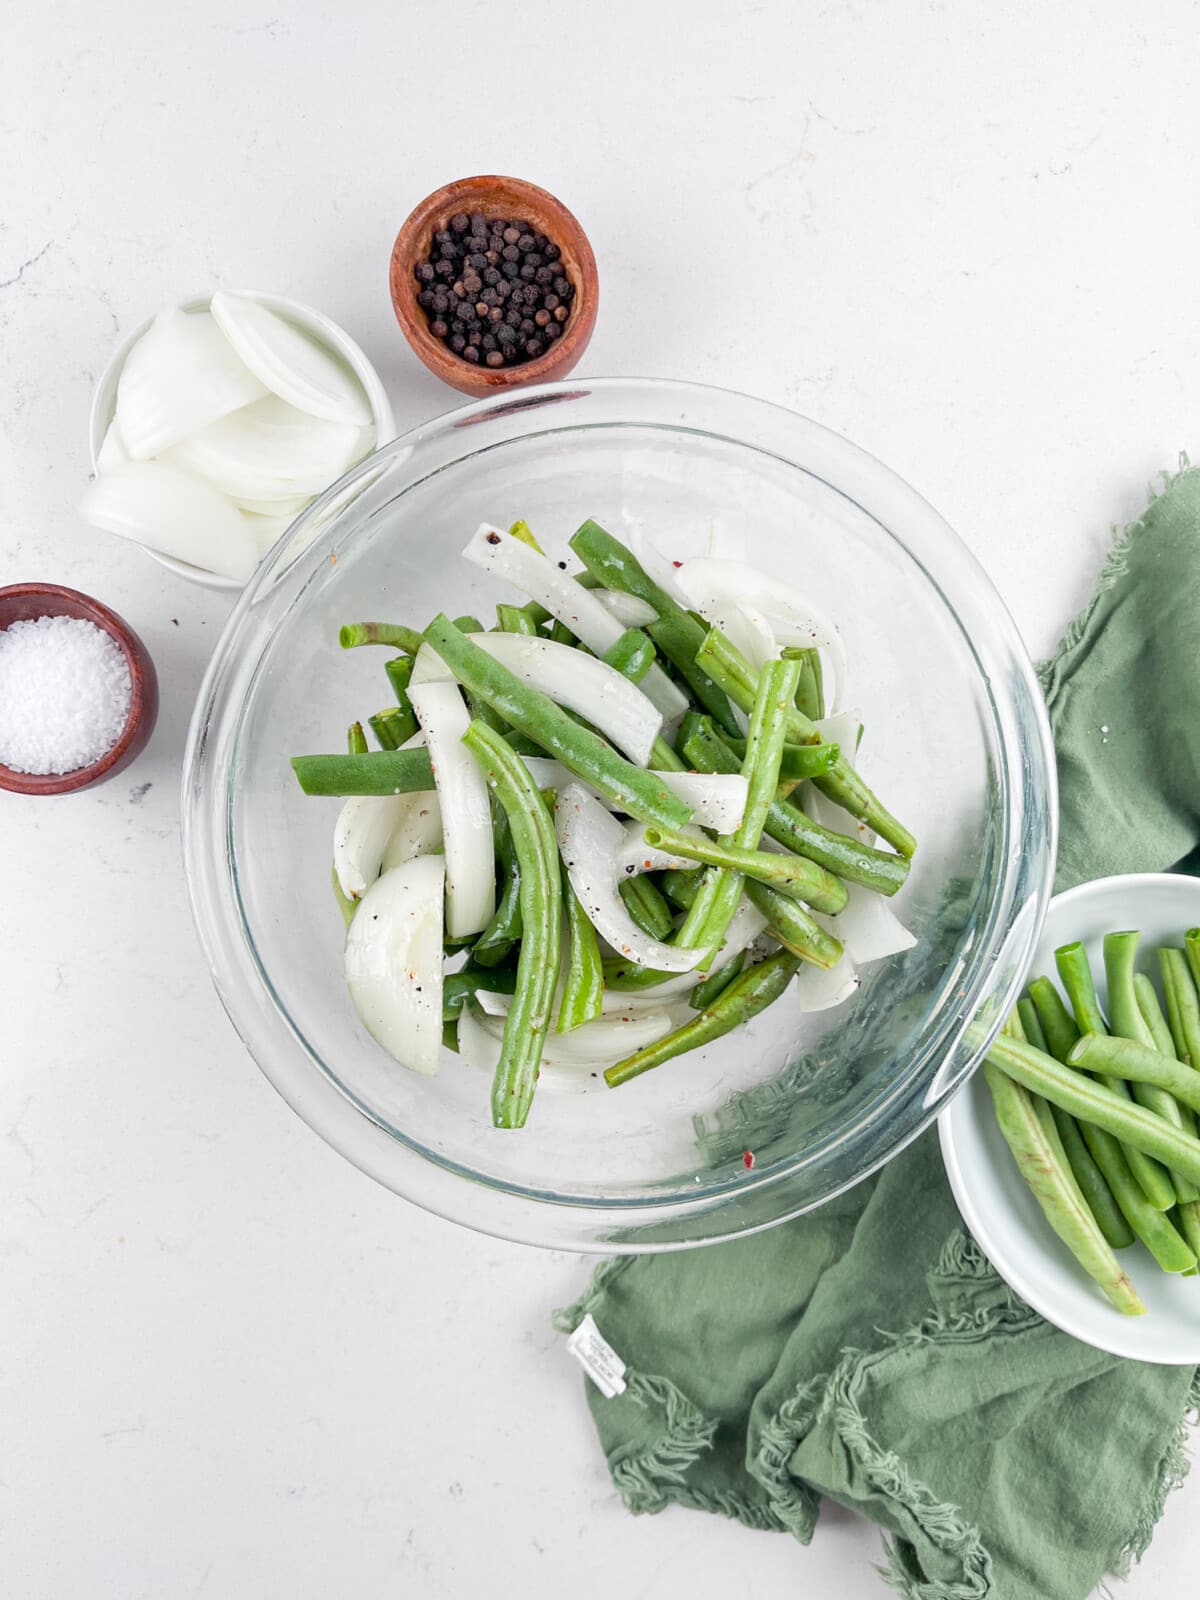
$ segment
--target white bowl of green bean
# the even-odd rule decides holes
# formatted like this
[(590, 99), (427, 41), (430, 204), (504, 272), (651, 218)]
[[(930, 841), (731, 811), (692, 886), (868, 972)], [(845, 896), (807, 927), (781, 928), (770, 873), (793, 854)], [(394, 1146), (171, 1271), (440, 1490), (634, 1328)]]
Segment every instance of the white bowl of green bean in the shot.
[[(1200, 1277), (1188, 1269), (1200, 1245), (1200, 1210), (1188, 1197), (1198, 1186), (1152, 1159), (1140, 1185), (1134, 1175), (1145, 1152), (1117, 1137), (1124, 1131), (1144, 1140), (1146, 1116), (1156, 1117), (1154, 1089), (1135, 1079), (1138, 1056), (1114, 1036), (1139, 1034), (1142, 1046), (1168, 1062), (1163, 1079), (1179, 1073), (1183, 1094), (1200, 1102), (1200, 1055), (1184, 1064), (1189, 1039), (1200, 1039), (1200, 1016), (1192, 972), (1200, 973), (1200, 949), (1188, 962), (1186, 934), (1200, 924), (1200, 879), (1180, 874), (1136, 874), (1097, 879), (1054, 897), (1031, 970), (1032, 999), (1023, 1008), (1024, 1037), (1053, 1051), (1069, 1039), (1038, 1037), (1038, 1028), (1058, 1009), (1049, 982), (1087, 1028), (1088, 996), (1079, 989), (1080, 974), (1091, 971), (1099, 1010), (1094, 1022), (1113, 1033), (1104, 1063), (1095, 1061), (1096, 1046), (1073, 1047), (1079, 1062), (1043, 1079), (1047, 1100), (1018, 1092), (1013, 1105), (1007, 1078), (992, 1087), (985, 1072), (978, 1073), (938, 1119), (942, 1154), (960, 1212), (983, 1251), (1007, 1283), (1048, 1321), (1090, 1346), (1132, 1359), (1165, 1364), (1200, 1362)], [(1071, 1117), (1063, 1103), (1050, 1108), (1051, 1144), (1060, 1154), (1040, 1203), (1018, 1162), (1033, 1153), (1023, 1145), (1020, 1118), (1024, 1109), (1031, 1141), (1037, 1143), (1052, 1093), (1073, 1090), (1083, 1095)], [(1080, 1065), (1117, 1067), (1122, 1056), (1120, 1099), (1079, 1069)], [(1082, 1115), (1089, 1103), (1108, 1108), (1112, 1120), (1109, 1141)], [(1200, 1148), (1185, 1101), (1182, 1128), (1200, 1167)], [(1164, 1176), (1176, 1192), (1174, 1206), (1169, 1192), (1144, 1202)], [(1029, 1089), (1045, 1069), (1031, 1056)], [(1016, 1141), (1015, 1150), (1001, 1130), (999, 1114)], [(1191, 987), (1178, 1001), (1173, 990), (1183, 981)], [(1133, 1021), (1122, 1015), (1132, 996)], [(1034, 1181), (1047, 1182), (1044, 1165)]]

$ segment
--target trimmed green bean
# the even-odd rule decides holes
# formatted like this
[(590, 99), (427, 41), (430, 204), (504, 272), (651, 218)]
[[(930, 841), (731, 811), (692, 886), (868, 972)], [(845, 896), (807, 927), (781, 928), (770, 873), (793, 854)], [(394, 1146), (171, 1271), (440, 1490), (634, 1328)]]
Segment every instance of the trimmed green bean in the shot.
[(641, 683), (655, 661), (655, 650), (652, 642), (646, 633), (636, 628), (628, 628), (603, 654), (603, 661), (634, 683)]
[(745, 848), (697, 836), (651, 827), (646, 832), (647, 845), (664, 849), (675, 855), (736, 873), (766, 884), (823, 912), (835, 915), (846, 907), (848, 897), (845, 885), (834, 876), (804, 857)]
[(406, 710), (400, 706), (386, 708), (370, 717), (369, 724), (383, 750), (392, 751), (407, 743), (418, 730), (417, 720), (411, 708)]
[(804, 653), (804, 660), (796, 697), (797, 708), (811, 720), (818, 721), (826, 715), (821, 657), (818, 649), (806, 649)]
[[(1051, 1106), (1054, 1121), (1074, 1178), (1108, 1243), (1116, 1250), (1132, 1244), (1134, 1234), (1113, 1193), (1101, 1165), (1091, 1152), (1084, 1132), (1074, 1118), (1057, 1106)], [(1019, 1003), (1019, 1010), (1029, 1043), (1063, 1061), (1080, 1034), (1052, 981), (1039, 977), (1030, 984), (1030, 998)], [(1137, 1188), (1116, 1140), (1097, 1128), (1093, 1132), (1105, 1145), (1105, 1164), (1124, 1172), (1129, 1185)], [(1137, 1193), (1142, 1205), (1150, 1209), (1138, 1189)]]
[(460, 1053), (458, 1034), (458, 1018), (457, 1014), (451, 1019), (443, 1019), (442, 1032), (442, 1047), (456, 1054)]
[(1069, 1064), (1108, 1077), (1120, 1078), (1131, 1084), (1148, 1084), (1165, 1090), (1193, 1110), (1200, 1109), (1200, 1074), (1171, 1058), (1160, 1055), (1156, 1049), (1124, 1038), (1086, 1034), (1073, 1047), (1068, 1058)]
[(571, 647), (578, 645), (577, 636), (563, 623), (556, 618), (552, 624), (548, 636), (552, 642)]
[(347, 753), (351, 755), (366, 754), (369, 748), (361, 722), (356, 721), (349, 726), (347, 740)]
[(984, 1077), (990, 1091), (998, 1124), (1020, 1172), (1051, 1227), (1116, 1308), (1124, 1314), (1141, 1314), (1146, 1310), (1074, 1182), (1067, 1167), (1036, 1112), (1033, 1095), (989, 1060), (984, 1065)]
[(1200, 1048), (1200, 1008), (1184, 951), (1168, 947), (1157, 950), (1165, 997), (1168, 1022), (1177, 1059), (1196, 1068), (1200, 1061), (1193, 1048), (1193, 1040)]
[(343, 625), (339, 631), (339, 643), (344, 650), (364, 645), (384, 645), (415, 656), (424, 638), (420, 632), (404, 625), (375, 622), (362, 622)]
[(515, 606), (510, 604), (498, 603), (496, 609), (498, 631), (533, 636), (539, 631), (536, 624), (525, 608)]
[(513, 967), (483, 967), (469, 964), (457, 972), (446, 975), (443, 981), (443, 1020), (449, 1021), (457, 1018), (465, 1004), (481, 990), (493, 993), (514, 994), (517, 974)]
[(1200, 928), (1192, 928), (1185, 933), (1184, 946), (1186, 956), (1195, 987), (1200, 991)]
[(471, 634), (481, 633), (485, 631), (482, 621), (478, 618), (470, 614), (464, 614), (452, 619), (452, 625), (461, 632)]
[(685, 911), (690, 908), (698, 892), (703, 874), (703, 870), (698, 867), (693, 870), (669, 869), (661, 873), (659, 879), (659, 886), (665, 897), (678, 908)]
[(798, 903), (765, 884), (747, 880), (745, 886), (747, 897), (768, 920), (766, 932), (780, 944), (806, 962), (826, 970), (832, 969), (844, 955), (844, 946), (838, 938), (824, 928)]
[(301, 788), (309, 796), (387, 795), (432, 790), (435, 786), (428, 749), (420, 747), (406, 750), (369, 752), (343, 755), (328, 754), (293, 757), (291, 763)]
[(431, 645), (469, 691), (485, 700), (510, 723), (630, 815), (644, 821), (674, 828), (689, 819), (690, 809), (669, 792), (661, 779), (623, 759), (598, 735), (576, 723), (548, 697), (526, 684), (439, 616), (426, 631)]
[[(1073, 941), (1055, 950), (1056, 967), (1074, 1011), (1075, 1020), (1082, 1035), (1107, 1035), (1107, 1029), (1097, 998), (1087, 953), (1081, 942)], [(1151, 1204), (1157, 1211), (1168, 1211), (1175, 1202), (1174, 1186), (1165, 1168), (1148, 1153), (1135, 1146), (1128, 1146), (1124, 1153), (1133, 1174)], [(1131, 1099), (1130, 1087), (1119, 1077), (1105, 1079), (1107, 1087), (1115, 1094), (1126, 1099)]]
[(673, 919), (668, 903), (647, 875), (637, 875), (620, 880), (617, 890), (634, 923), (651, 938), (661, 941), (667, 938), (673, 930)]
[[(1076, 1117), (1090, 1149), (1131, 1227), (1166, 1271), (1182, 1272), (1194, 1265), (1196, 1259), (1163, 1213), (1150, 1204), (1132, 1174), (1123, 1151), (1135, 1147), (1162, 1160), (1200, 1182), (1200, 1144), (1143, 1108), (1114, 1093), (1103, 1082), (1091, 1080), (1030, 1047), (1001, 1034), (990, 1047), (987, 1059), (1023, 1086)], [(1099, 1132), (1112, 1136), (1107, 1140), (1095, 1137)]]
[[(916, 839), (881, 803), (851, 764), (842, 755), (833, 771), (818, 775), (812, 780), (823, 793), (876, 831), (906, 859), (910, 859), (916, 850)], [(752, 706), (756, 675), (752, 667), (719, 628), (712, 628), (698, 652), (698, 662), (745, 712)], [(795, 743), (822, 743), (821, 734), (811, 721), (794, 705), (788, 723), (788, 740)]]
[(688, 1003), (694, 1010), (703, 1011), (718, 998), (731, 983), (742, 973), (746, 959), (746, 951), (741, 951), (692, 989), (688, 998)]
[(569, 543), (591, 574), (605, 586), (639, 597), (656, 610), (657, 620), (645, 628), (653, 642), (684, 679), (696, 699), (732, 734), (740, 731), (728, 697), (696, 661), (705, 632), (647, 573), (628, 548), (590, 519), (582, 524)]
[[(875, 849), (851, 837), (825, 828), (811, 820), (794, 804), (776, 799), (769, 808), (764, 830), (767, 835), (790, 850), (804, 856), (848, 882), (857, 882), (887, 896), (893, 895), (905, 884), (910, 868), (904, 857)], [(699, 772), (739, 773), (739, 761), (723, 736), (719, 735), (708, 718), (683, 719), (680, 746), (688, 763)]]
[(473, 947), (474, 960), (489, 966), (497, 964), (505, 958), (523, 931), (520, 898), (520, 868), (513, 843), (507, 814), (502, 804), (493, 796), (492, 811), (494, 847), (502, 878), (502, 889), (493, 917)]
[[(785, 743), (781, 760), (780, 775), (782, 780), (793, 783), (813, 778), (822, 773), (831, 771), (840, 759), (841, 751), (838, 744), (801, 745)], [(745, 740), (731, 736), (725, 741), (730, 749), (740, 758), (745, 756)]]
[[(1141, 936), (1135, 930), (1108, 933), (1102, 942), (1108, 990), (1108, 1008), (1114, 1034), (1138, 1043), (1148, 1049), (1157, 1049), (1150, 1030), (1143, 1016), (1135, 985), (1134, 965)], [(1185, 1123), (1180, 1107), (1173, 1096), (1152, 1083), (1134, 1082), (1131, 1086), (1134, 1099), (1163, 1118), (1194, 1134), (1194, 1118)], [(1193, 1200), (1197, 1195), (1185, 1179), (1181, 1195), (1179, 1183), (1173, 1181), (1177, 1200)], [(1173, 1048), (1166, 1053), (1174, 1060)]]
[[(1138, 972), (1133, 979), (1135, 998), (1153, 1047), (1161, 1054), (1173, 1060), (1177, 1059), (1172, 1035), (1153, 984), (1147, 975)], [(1198, 1131), (1194, 1111), (1172, 1099), (1173, 1118), (1183, 1130), (1194, 1137)], [(1200, 1189), (1176, 1173), (1173, 1177), (1179, 1207), (1200, 1200)]]
[(673, 1058), (710, 1043), (759, 1014), (784, 993), (798, 969), (799, 958), (787, 951), (782, 950), (741, 974), (704, 1011), (664, 1038), (630, 1055), (606, 1070), (604, 1077), (609, 1087), (617, 1087)]
[(1193, 1253), (1200, 1259), (1200, 1203), (1196, 1202), (1182, 1203), (1172, 1215), (1172, 1220)]
[(598, 937), (594, 928), (570, 883), (563, 866), (563, 892), (569, 938), (567, 951), (565, 983), (557, 1023), (557, 1031), (566, 1032), (600, 1016), (602, 1012), (604, 980)]
[[(751, 710), (746, 755), (741, 774), (747, 779), (747, 801), (741, 823), (732, 834), (718, 837), (717, 846), (757, 854), (763, 827), (776, 790), (787, 715), (794, 698), (800, 663), (795, 661), (772, 661), (764, 668)], [(699, 964), (699, 975), (706, 975), (706, 965), (718, 952), (741, 897), (744, 880), (742, 867), (731, 866), (728, 859), (716, 862), (703, 880), (700, 890), (677, 935), (678, 945), (703, 949), (707, 953)]]
[(562, 914), (561, 873), (552, 822), (532, 776), (510, 746), (487, 724), (474, 719), (462, 739), (479, 763), (489, 787), (505, 810), (520, 874), (520, 907), (523, 927), (512, 1006), (507, 1013), (492, 1094), (493, 1124), (499, 1128), (523, 1127), (531, 1106), (551, 1014), (561, 958)]
[(540, 554), (545, 554), (540, 545), (526, 521), (519, 519), (509, 526), (508, 532), (510, 536), (519, 540)]

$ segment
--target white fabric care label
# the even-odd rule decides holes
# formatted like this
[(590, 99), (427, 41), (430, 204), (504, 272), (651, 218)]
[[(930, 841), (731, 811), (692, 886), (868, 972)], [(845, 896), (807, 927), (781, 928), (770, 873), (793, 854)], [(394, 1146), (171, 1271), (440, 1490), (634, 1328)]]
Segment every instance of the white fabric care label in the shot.
[(608, 1399), (625, 1392), (625, 1364), (599, 1332), (592, 1316), (587, 1314), (568, 1340), (567, 1349), (579, 1362), (587, 1374)]

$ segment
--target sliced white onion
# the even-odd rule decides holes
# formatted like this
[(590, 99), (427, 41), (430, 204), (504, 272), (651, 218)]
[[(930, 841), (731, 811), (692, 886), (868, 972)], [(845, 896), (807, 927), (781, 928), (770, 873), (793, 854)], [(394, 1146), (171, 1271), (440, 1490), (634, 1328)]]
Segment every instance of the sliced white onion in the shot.
[(169, 452), (170, 463), (201, 476), (235, 499), (300, 496), (313, 496), (328, 487), (361, 456), (361, 430), (355, 426), (318, 420), (271, 394), (182, 438)]
[(853, 961), (844, 955), (832, 969), (823, 969), (809, 963), (802, 964), (792, 984), (798, 1007), (803, 1012), (816, 1012), (836, 1007), (848, 1000), (857, 992), (860, 982)]
[(493, 833), (487, 786), (479, 766), (462, 741), (471, 719), (458, 687), (452, 683), (429, 682), (409, 685), (409, 696), (429, 747), (444, 832), (448, 936), (458, 939), (485, 929), (495, 910), (495, 878)]
[(237, 497), (236, 502), (241, 511), (253, 514), (275, 517), (286, 515), (291, 522), (312, 502), (313, 495), (302, 494), (276, 498)]
[(359, 900), (379, 876), (389, 841), (404, 816), (411, 797), (407, 794), (391, 796), (352, 796), (345, 800), (335, 823), (333, 850), (334, 869), (343, 892), (350, 899)]
[[(673, 1028), (672, 1018), (665, 1010), (620, 1013), (601, 1017), (562, 1034), (552, 1032), (547, 1034), (542, 1056), (543, 1066), (574, 1063), (609, 1064), (665, 1036)], [(481, 1020), (482, 1029), (499, 1041), (503, 1035), (503, 1018), (487, 1014), (485, 1007), (480, 1007), (486, 1012)]]
[(573, 781), (558, 792), (556, 807), (556, 833), (571, 884), (594, 928), (621, 957), (643, 966), (671, 972), (691, 971), (704, 953), (700, 950), (676, 948), (649, 937), (633, 921), (619, 896), (617, 858), (626, 837), (623, 827), (584, 786)]
[(835, 916), (817, 914), (817, 921), (843, 942), (846, 953), (856, 965), (861, 966), (913, 948), (918, 941), (898, 918), (887, 899), (863, 885), (851, 883), (847, 886), (847, 905)]
[(119, 424), (114, 416), (106, 432), (96, 459), (96, 472), (101, 473), (110, 471), (117, 467), (128, 464), (132, 459), (126, 449), (121, 436)]
[(179, 440), (231, 412), (262, 398), (267, 390), (237, 356), (208, 312), (190, 313), (173, 309), (161, 312), (129, 352), (119, 376), (116, 413), (122, 440), (132, 459), (140, 461), (153, 457)]
[[(619, 876), (631, 877), (647, 871), (679, 870), (688, 871), (698, 868), (698, 863), (690, 858), (679, 856), (662, 848), (648, 845), (645, 839), (646, 823), (636, 822), (624, 827), (625, 841), (618, 850), (617, 863)], [(689, 824), (680, 830), (683, 834), (706, 841), (699, 828)]]
[[(767, 926), (767, 920), (747, 898), (743, 897), (730, 923), (724, 943), (710, 964), (708, 971), (717, 971), (754, 942)], [(670, 999), (689, 992), (697, 983), (698, 975), (693, 971), (677, 976), (667, 978), (652, 988), (620, 996), (624, 1000), (640, 1005), (658, 999)]]
[(408, 802), (393, 831), (382, 856), (381, 871), (386, 872), (419, 855), (434, 853), (442, 847), (443, 833), (440, 804), (436, 794), (423, 791), (397, 797)]
[(376, 880), (364, 897), (346, 935), (345, 970), (350, 995), (361, 1020), (377, 1041), (401, 1064), (423, 1074), (437, 1073), (442, 1033), (444, 862), (438, 855), (418, 857)]
[(847, 666), (845, 650), (839, 630), (829, 617), (793, 585), (740, 562), (701, 557), (684, 563), (676, 577), (695, 608), (707, 618), (716, 607), (729, 602), (749, 606), (786, 625), (786, 631), (776, 630), (776, 636), (782, 642), (806, 648), (818, 648), (828, 656), (830, 668), (829, 704), (836, 709), (845, 690)]
[(729, 601), (711, 606), (701, 613), (711, 623), (720, 628), (757, 671), (780, 654), (780, 646), (770, 625), (761, 612), (749, 605)]
[(662, 716), (639, 687), (609, 665), (570, 646), (539, 637), (497, 632), (469, 634), (469, 638), (526, 684), (541, 691), (557, 703), (581, 715), (638, 765), (647, 766), (654, 742), (662, 726)]
[[(695, 823), (725, 833), (733, 832), (743, 820), (748, 795), (747, 781), (738, 774), (708, 774), (670, 770), (651, 769), (667, 789), (691, 809)], [(568, 782), (583, 782), (557, 761), (550, 758), (528, 756), (522, 759), (540, 789), (558, 789)], [(612, 809), (610, 801), (598, 796), (607, 809)]]
[[(873, 845), (876, 839), (875, 831), (820, 791), (813, 783), (805, 784), (802, 793), (802, 807), (814, 821), (825, 827), (853, 838), (866, 845)], [(846, 759), (853, 762), (856, 758), (862, 726), (860, 712), (855, 708), (819, 720), (815, 724), (824, 742), (838, 744)]]
[(332, 351), (264, 305), (245, 296), (220, 292), (212, 295), (212, 315), (232, 349), (263, 385), (298, 409), (323, 420), (363, 427), (372, 422), (370, 406), (359, 379)]
[[(462, 552), (470, 562), (507, 580), (544, 607), (599, 658), (621, 637), (625, 628), (590, 591), (583, 588), (545, 556), (493, 526), (483, 523)], [(690, 702), (656, 663), (638, 686), (665, 719), (684, 714)]]
[(238, 580), (248, 579), (259, 559), (250, 524), (229, 499), (207, 483), (167, 466), (147, 461), (121, 466), (95, 479), (84, 492), (79, 509), (85, 520), (114, 534), (131, 539), (206, 570)]
[(637, 528), (631, 528), (626, 541), (646, 573), (669, 597), (686, 610), (689, 602), (678, 581), (679, 564), (669, 559)]
[(620, 591), (603, 588), (598, 588), (591, 591), (608, 612), (622, 625), (623, 629), (642, 628), (658, 620), (658, 614), (653, 607), (638, 597)]

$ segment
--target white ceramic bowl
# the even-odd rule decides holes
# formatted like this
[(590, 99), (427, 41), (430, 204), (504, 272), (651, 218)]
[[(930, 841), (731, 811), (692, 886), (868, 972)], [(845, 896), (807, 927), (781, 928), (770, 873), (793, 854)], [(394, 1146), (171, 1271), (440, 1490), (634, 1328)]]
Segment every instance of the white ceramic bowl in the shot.
[[(336, 323), (310, 306), (277, 294), (253, 290), (232, 290), (264, 305), (328, 347), (351, 368), (363, 386), (372, 413), (377, 448), (395, 437), (395, 426), (391, 407), (381, 380), (359, 345)], [(96, 473), (99, 451), (115, 414), (118, 382), (129, 352), (151, 325), (152, 316), (132, 331), (115, 349), (96, 384), (89, 416), (89, 447), (92, 470)], [(145, 546), (141, 546), (152, 559), (175, 574), (210, 588), (239, 591), (244, 585), (240, 580), (213, 573)], [(190, 297), (180, 302), (181, 309), (190, 312), (208, 309), (212, 294)]]
[[(978, 1072), (938, 1119), (943, 1161), (963, 1220), (995, 1268), (1012, 1288), (1051, 1323), (1087, 1344), (1129, 1358), (1164, 1364), (1200, 1363), (1200, 1279), (1163, 1273), (1139, 1241), (1119, 1254), (1148, 1312), (1145, 1316), (1124, 1316), (1111, 1305), (1053, 1232), (1022, 1178), (997, 1126), (986, 1082)], [(1200, 879), (1176, 874), (1137, 874), (1100, 879), (1055, 896), (1050, 906), (1031, 971), (1056, 979), (1053, 950), (1077, 938), (1086, 946), (1102, 1004), (1106, 998), (1102, 950), (1103, 934), (1127, 928), (1142, 931), (1139, 968), (1158, 979), (1154, 950), (1164, 944), (1181, 945), (1184, 931), (1200, 924)]]

